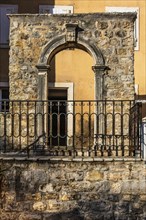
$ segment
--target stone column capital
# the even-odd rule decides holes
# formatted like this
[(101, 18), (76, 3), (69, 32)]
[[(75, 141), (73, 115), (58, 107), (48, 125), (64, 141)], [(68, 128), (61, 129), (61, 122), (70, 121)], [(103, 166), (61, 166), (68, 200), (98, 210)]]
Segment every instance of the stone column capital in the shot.
[(107, 66), (103, 66), (96, 65), (92, 66), (92, 70), (96, 73), (103, 72), (106, 70), (110, 70), (111, 69)]
[(50, 65), (38, 64), (39, 65), (36, 65), (37, 70), (38, 68), (38, 75), (45, 75), (48, 71), (50, 69)]
[(102, 65), (95, 65), (93, 66), (92, 67), (93, 72), (94, 70), (95, 86), (95, 99), (98, 100), (103, 100), (104, 90), (104, 79), (105, 71), (110, 69), (109, 68), (109, 67)]

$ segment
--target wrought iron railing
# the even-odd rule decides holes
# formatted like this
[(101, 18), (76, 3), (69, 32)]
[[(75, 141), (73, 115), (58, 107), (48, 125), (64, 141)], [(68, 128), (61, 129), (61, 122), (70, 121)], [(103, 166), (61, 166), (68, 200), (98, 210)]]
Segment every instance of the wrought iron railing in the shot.
[(77, 157), (75, 156), (88, 157), (132, 157), (141, 153), (140, 144), (140, 134), (139, 129), (141, 121), (141, 107), (139, 103), (135, 104), (135, 102), (127, 100), (117, 101), (110, 100), (98, 101), (67, 101), (63, 100), (41, 101), (14, 101), (2, 100), (0, 103), (0, 154), (3, 155), (36, 156), (34, 155)]

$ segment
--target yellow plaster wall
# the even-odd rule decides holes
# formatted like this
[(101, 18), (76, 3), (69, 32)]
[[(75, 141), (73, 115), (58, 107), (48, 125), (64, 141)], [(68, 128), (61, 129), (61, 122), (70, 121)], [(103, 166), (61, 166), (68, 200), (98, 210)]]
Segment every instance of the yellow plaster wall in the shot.
[[(54, 62), (52, 63), (51, 64), (51, 69), (53, 69), (50, 75), (54, 75), (55, 73), (55, 77), (54, 77), (56, 82), (73, 82), (74, 84), (74, 99), (77, 100), (94, 100), (94, 73), (92, 70), (92, 66), (94, 65), (92, 57), (87, 53), (83, 51), (78, 49), (73, 49), (75, 50), (65, 50), (58, 53), (55, 57), (55, 69), (53, 68)], [(51, 76), (49, 80), (50, 81), (53, 81), (53, 79), (51, 80)]]

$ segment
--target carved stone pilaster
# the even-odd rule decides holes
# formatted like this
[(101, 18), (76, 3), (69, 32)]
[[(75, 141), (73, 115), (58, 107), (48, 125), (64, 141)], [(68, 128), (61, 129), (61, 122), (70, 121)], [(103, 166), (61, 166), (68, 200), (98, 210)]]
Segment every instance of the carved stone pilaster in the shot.
[[(40, 136), (44, 134), (45, 134), (46, 139), (47, 141), (48, 127), (48, 107), (47, 103), (43, 102), (44, 101), (48, 100), (48, 71), (50, 68), (50, 66), (48, 65), (44, 65), (40, 64), (42, 65), (37, 65), (36, 67), (38, 70), (38, 100), (40, 100), (40, 101), (37, 106), (38, 120), (38, 135)], [(40, 144), (44, 145), (44, 140), (42, 137), (39, 142), (40, 142)]]
[[(100, 66), (94, 65), (96, 66), (92, 66), (92, 70), (94, 71), (95, 75), (95, 100), (96, 100), (100, 101), (104, 99), (104, 79), (105, 71), (109, 69), (107, 66)], [(94, 108), (96, 108), (95, 111), (98, 116), (99, 121), (97, 124), (97, 117), (95, 117), (94, 124), (95, 122), (94, 126), (94, 131), (96, 136), (97, 133), (103, 135), (105, 131), (104, 130), (104, 123), (102, 115), (104, 112), (104, 104), (103, 102), (99, 102), (97, 106)]]
[(48, 71), (50, 68), (50, 66), (48, 65), (37, 65), (36, 67), (38, 70), (38, 99), (41, 100), (47, 100), (48, 98)]

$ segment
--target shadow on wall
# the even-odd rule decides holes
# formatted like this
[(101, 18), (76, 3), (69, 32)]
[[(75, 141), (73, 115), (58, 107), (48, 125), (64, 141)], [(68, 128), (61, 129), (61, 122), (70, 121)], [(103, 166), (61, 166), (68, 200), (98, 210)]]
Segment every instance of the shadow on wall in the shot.
[(55, 213), (44, 216), (44, 219), (47, 220), (82, 220), (86, 219), (82, 216), (81, 215), (78, 209), (73, 209), (72, 211), (66, 212), (62, 213), (64, 212), (59, 213)]
[[(29, 214), (26, 218), (21, 218), (26, 220), (29, 215), (30, 218), (31, 215), (31, 219), (36, 220), (87, 220), (128, 220), (126, 219), (132, 220), (136, 220), (141, 219), (145, 220), (144, 215), (144, 213), (141, 213), (142, 208), (134, 208), (135, 204), (134, 200), (138, 198), (134, 197), (131, 197), (131, 201), (130, 202), (126, 201), (121, 203), (117, 198), (117, 196), (113, 195), (110, 196), (115, 199), (115, 202), (112, 201), (108, 201), (108, 206), (105, 201), (87, 201), (82, 201), (78, 203), (78, 208), (75, 208), (70, 211), (62, 212), (49, 213), (41, 212), (35, 213), (30, 213), (30, 217)], [(144, 203), (140, 205), (142, 205), (142, 207), (144, 207)]]
[(56, 77), (55, 71), (56, 73), (55, 62), (55, 57), (53, 57), (53, 59), (51, 61), (50, 65), (50, 69), (48, 81), (50, 83), (55, 83), (56, 81), (55, 77)]

